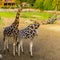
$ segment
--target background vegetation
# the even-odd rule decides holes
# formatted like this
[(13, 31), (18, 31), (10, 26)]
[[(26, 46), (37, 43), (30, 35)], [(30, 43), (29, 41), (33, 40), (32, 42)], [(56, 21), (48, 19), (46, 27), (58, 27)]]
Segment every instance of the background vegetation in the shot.
[[(29, 4), (31, 4), (29, 5), (33, 7), (31, 8), (37, 8), (41, 10), (55, 10), (56, 5), (57, 6), (59, 11), (60, 9), (60, 0), (22, 0), (20, 1), (27, 2)], [(16, 3), (19, 4), (20, 0), (16, 0)]]
[[(20, 17), (26, 19), (24, 20), (28, 19), (39, 20), (46, 20), (50, 17), (54, 15), (53, 14), (44, 12), (39, 12), (41, 13), (37, 12), (21, 12), (21, 13)], [(16, 12), (0, 12), (0, 17), (3, 18), (3, 17), (6, 18), (15, 18)]]

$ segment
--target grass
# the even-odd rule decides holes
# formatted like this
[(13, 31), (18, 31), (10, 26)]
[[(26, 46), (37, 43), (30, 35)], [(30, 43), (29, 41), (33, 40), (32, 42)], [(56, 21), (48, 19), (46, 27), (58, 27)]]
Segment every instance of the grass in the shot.
[(41, 12), (22, 12), (21, 15), (21, 17), (28, 18), (37, 19), (35, 20), (39, 19), (37, 20), (42, 20), (49, 19), (47, 18), (52, 16), (52, 14)]
[[(53, 14), (42, 12), (21, 12), (21, 17), (25, 19), (29, 19), (38, 20), (44, 20), (49, 19), (47, 18), (53, 16)], [(9, 18), (15, 18), (16, 14), (16, 12), (0, 12), (0, 16), (2, 17)]]
[(16, 13), (14, 12), (0, 12), (0, 16), (2, 17), (9, 18), (15, 17)]

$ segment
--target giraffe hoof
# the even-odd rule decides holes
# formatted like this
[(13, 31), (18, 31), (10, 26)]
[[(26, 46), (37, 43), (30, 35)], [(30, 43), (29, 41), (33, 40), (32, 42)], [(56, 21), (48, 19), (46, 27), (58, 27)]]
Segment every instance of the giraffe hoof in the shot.
[(9, 52), (9, 49), (6, 50)]
[(34, 55), (30, 55), (31, 59), (33, 56)]

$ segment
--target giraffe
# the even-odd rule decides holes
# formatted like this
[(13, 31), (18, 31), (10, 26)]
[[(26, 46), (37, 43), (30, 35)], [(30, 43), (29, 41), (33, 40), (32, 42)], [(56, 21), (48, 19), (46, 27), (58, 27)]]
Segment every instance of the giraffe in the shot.
[[(31, 58), (33, 55), (32, 50), (33, 44), (33, 40), (35, 36), (38, 36), (38, 29), (40, 25), (39, 23), (35, 21), (33, 24), (31, 24), (27, 27), (21, 30), (19, 30), (17, 38), (17, 45), (18, 53), (17, 51), (19, 57), (20, 55), (20, 49), (21, 47), (21, 51), (24, 52), (23, 49), (23, 42), (25, 39), (29, 39), (30, 41), (30, 52), (29, 50)], [(23, 41), (23, 39), (24, 39), (24, 40)]]
[(22, 10), (22, 5), (23, 7), (22, 3), (20, 3), (20, 7), (19, 7), (16, 15), (15, 20), (10, 26), (6, 27), (5, 28), (3, 32), (3, 37), (4, 35), (3, 39), (4, 45), (4, 54), (7, 48), (7, 51), (9, 51), (8, 42), (9, 41), (5, 38), (12, 37), (13, 41), (13, 54), (15, 57), (15, 49), (17, 37), (18, 31), (19, 21), (19, 17)]

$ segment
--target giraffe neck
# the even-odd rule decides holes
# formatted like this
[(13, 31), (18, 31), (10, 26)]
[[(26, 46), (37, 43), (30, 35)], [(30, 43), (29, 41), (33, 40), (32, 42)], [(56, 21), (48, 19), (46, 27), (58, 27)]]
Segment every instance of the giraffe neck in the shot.
[(18, 28), (19, 24), (19, 19), (20, 13), (22, 10), (22, 5), (20, 3), (20, 7), (18, 9), (15, 20), (12, 24), (12, 26), (15, 26), (13, 27)]

